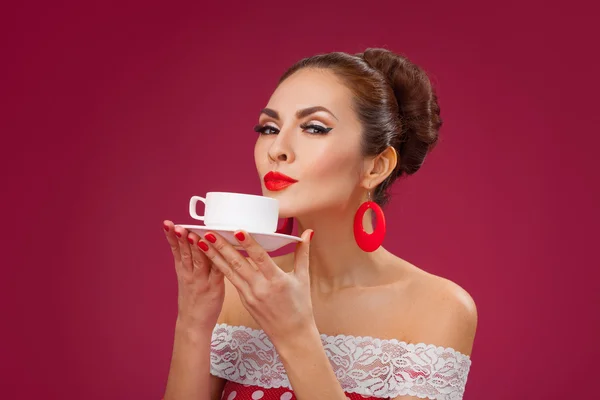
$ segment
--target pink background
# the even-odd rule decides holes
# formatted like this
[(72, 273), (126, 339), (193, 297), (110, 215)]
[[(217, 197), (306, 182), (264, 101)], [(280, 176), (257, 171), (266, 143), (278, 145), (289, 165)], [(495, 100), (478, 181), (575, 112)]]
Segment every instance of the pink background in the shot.
[(282, 3), (227, 2), (164, 4), (124, 1), (103, 5), (58, 2), (16, 3), (2, 10), (1, 114), (3, 204), (0, 355), (2, 397), (16, 399), (158, 399), (162, 395), (169, 366), (176, 309), (176, 283), (170, 252), (161, 229), (163, 218), (190, 224), (186, 206), (190, 195), (222, 190), (258, 193), (259, 183), (253, 164), (254, 125), (280, 74), (297, 59), (317, 53), (338, 50), (353, 52), (380, 45), (404, 53), (429, 71), (437, 85), (444, 122), (439, 146), (416, 175), (395, 185), (387, 215), (390, 227), (384, 246), (422, 268), (458, 282), (475, 297), (480, 318), (465, 399), (534, 399), (574, 398), (596, 393), (594, 377), (598, 377), (600, 288), (597, 255), (599, 122), (595, 33), (597, 11), (572, 1), (550, 5), (547, 1), (485, 3), (473, 1), (374, 2), (353, 6), (348, 2)]

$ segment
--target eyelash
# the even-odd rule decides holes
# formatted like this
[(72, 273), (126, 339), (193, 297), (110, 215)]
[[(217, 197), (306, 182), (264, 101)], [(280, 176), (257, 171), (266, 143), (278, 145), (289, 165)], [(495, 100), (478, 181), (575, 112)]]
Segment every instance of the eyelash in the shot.
[[(315, 130), (315, 132), (309, 134), (314, 135), (324, 135), (330, 132), (334, 128), (327, 127), (323, 127), (319, 125), (313, 124), (308, 124), (306, 123), (299, 126), (304, 130), (309, 129)], [(272, 135), (276, 133), (266, 133), (267, 130), (271, 130), (279, 132), (278, 128), (268, 125), (257, 125), (254, 127), (254, 131), (263, 135)]]

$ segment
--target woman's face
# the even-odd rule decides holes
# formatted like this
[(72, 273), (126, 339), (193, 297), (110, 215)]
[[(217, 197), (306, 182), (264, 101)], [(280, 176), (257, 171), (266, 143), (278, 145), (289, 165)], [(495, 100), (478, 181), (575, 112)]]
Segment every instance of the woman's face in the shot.
[[(329, 209), (343, 209), (350, 204), (349, 199), (357, 191), (362, 175), (364, 159), (361, 155), (361, 126), (352, 107), (352, 94), (331, 71), (322, 69), (310, 69), (306, 68), (295, 73), (280, 84), (271, 97), (265, 109), (261, 112), (256, 130), (260, 132), (255, 147), (255, 162), (262, 184), (263, 195), (279, 199), (281, 217), (298, 216)], [(291, 184), (273, 172), (283, 174), (297, 182)]]

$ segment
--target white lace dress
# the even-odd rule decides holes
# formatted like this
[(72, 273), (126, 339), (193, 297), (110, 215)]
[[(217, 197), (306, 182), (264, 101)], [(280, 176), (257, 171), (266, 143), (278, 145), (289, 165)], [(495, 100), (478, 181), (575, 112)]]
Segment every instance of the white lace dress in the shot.
[[(348, 398), (354, 400), (362, 399), (391, 398), (404, 395), (422, 398), (451, 400), (462, 399), (471, 362), (469, 357), (454, 350), (429, 344), (411, 344), (399, 341), (341, 335), (331, 336), (322, 334), (321, 340), (332, 367)], [(291, 400), (295, 397), (283, 365), (272, 343), (263, 331), (241, 326), (218, 324), (213, 331), (211, 346), (211, 374), (227, 380), (222, 398), (228, 400)]]

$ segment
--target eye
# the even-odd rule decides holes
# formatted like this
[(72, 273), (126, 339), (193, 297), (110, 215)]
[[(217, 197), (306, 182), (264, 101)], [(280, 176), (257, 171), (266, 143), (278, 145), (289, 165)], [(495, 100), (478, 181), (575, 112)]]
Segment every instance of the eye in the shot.
[(269, 135), (276, 134), (280, 131), (276, 127), (269, 125), (257, 125), (254, 127), (254, 131), (261, 134), (262, 135)]
[(326, 127), (316, 124), (315, 124), (306, 123), (299, 126), (304, 130), (308, 132), (307, 133), (315, 135), (322, 135), (326, 134), (332, 130), (333, 128)]

